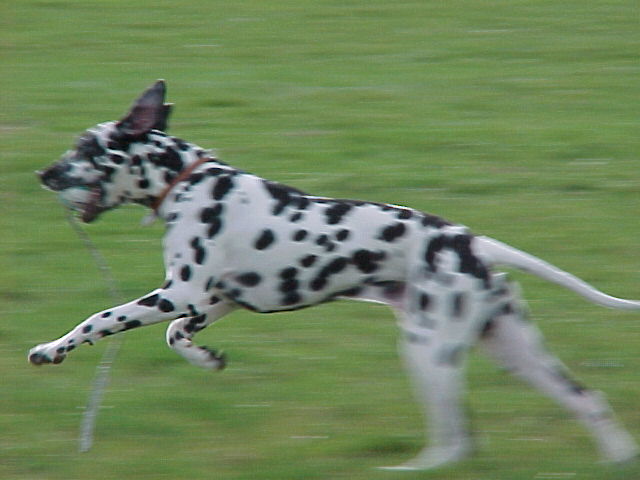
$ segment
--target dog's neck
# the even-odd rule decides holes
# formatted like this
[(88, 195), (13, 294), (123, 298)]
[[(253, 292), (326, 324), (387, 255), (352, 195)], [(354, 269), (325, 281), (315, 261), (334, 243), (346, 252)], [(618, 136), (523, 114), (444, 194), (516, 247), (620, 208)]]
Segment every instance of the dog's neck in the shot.
[(169, 193), (181, 182), (188, 179), (191, 174), (197, 167), (206, 162), (211, 162), (222, 165), (211, 152), (203, 149), (193, 144), (188, 143), (159, 131), (153, 131), (146, 135), (145, 142), (136, 142), (129, 145), (127, 151), (129, 159), (128, 174), (124, 184), (114, 189), (111, 194), (124, 196), (126, 200), (146, 206), (152, 209), (154, 215), (158, 215), (162, 205)]
[(158, 215), (160, 207), (173, 188), (179, 183), (188, 179), (195, 169), (204, 163), (216, 160), (211, 157), (207, 156), (202, 156), (182, 170), (174, 179), (170, 181), (151, 204), (150, 206), (155, 216)]

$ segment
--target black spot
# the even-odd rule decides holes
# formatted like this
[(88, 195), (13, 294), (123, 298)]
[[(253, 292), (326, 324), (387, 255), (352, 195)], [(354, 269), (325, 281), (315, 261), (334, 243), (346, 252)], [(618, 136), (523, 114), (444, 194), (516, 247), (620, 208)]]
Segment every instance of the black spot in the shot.
[(328, 235), (324, 234), (322, 234), (317, 238), (315, 243), (320, 246), (324, 245), (328, 242), (329, 238)]
[(309, 199), (308, 198), (304, 196), (300, 196), (297, 200), (296, 208), (300, 210), (306, 210), (310, 204), (311, 203)]
[(343, 257), (337, 257), (331, 261), (328, 265), (324, 267), (321, 273), (327, 275), (335, 274), (340, 272), (347, 266), (348, 262), (347, 258)]
[(168, 313), (166, 312), (171, 312), (175, 310), (175, 305), (174, 307), (173, 303), (166, 299), (161, 299), (158, 305), (158, 309), (163, 312)]
[(397, 211), (396, 218), (404, 220), (409, 219), (414, 215), (410, 209), (400, 208), (402, 209), (397, 209)]
[(77, 147), (77, 151), (80, 155), (90, 159), (97, 156), (101, 156), (105, 154), (106, 150), (101, 146), (97, 138), (93, 135), (87, 133), (81, 137)]
[(431, 302), (431, 299), (428, 294), (424, 293), (421, 293), (419, 299), (419, 303), (420, 309), (424, 311), (428, 309)]
[(124, 162), (124, 158), (122, 155), (116, 154), (110, 154), (109, 157), (110, 160), (114, 163), (118, 165), (120, 165)]
[(366, 273), (371, 273), (375, 271), (379, 268), (377, 261), (381, 259), (385, 256), (384, 252), (377, 252), (361, 249), (354, 252), (352, 256), (352, 260), (354, 264), (361, 272)]
[(199, 237), (193, 237), (190, 243), (191, 248), (194, 249), (194, 261), (199, 265), (203, 264), (206, 256), (206, 252), (205, 248), (201, 246), (201, 241)]
[(272, 230), (268, 229), (264, 229), (256, 240), (254, 244), (254, 248), (258, 250), (263, 250), (269, 247), (275, 240), (275, 236)]
[(318, 257), (315, 255), (310, 254), (306, 256), (301, 259), (300, 260), (300, 265), (306, 268), (310, 267), (314, 264)]
[(293, 201), (303, 195), (303, 192), (288, 186), (265, 180), (263, 183), (268, 193), (276, 202), (273, 208), (272, 212), (274, 215), (278, 215)]
[(310, 286), (311, 290), (317, 291), (323, 289), (327, 282), (326, 278), (322, 277), (317, 277), (311, 281)]
[(349, 237), (350, 233), (351, 232), (347, 229), (340, 229), (335, 235), (336, 240), (340, 241), (344, 241), (345, 240)]
[(280, 284), (279, 289), (282, 293), (286, 293), (294, 291), (298, 289), (299, 287), (299, 281), (294, 278), (290, 278), (285, 280)]
[(103, 318), (107, 318), (111, 316), (112, 312), (108, 311), (103, 313), (102, 313), (101, 317)]
[(490, 280), (489, 273), (485, 265), (472, 253), (470, 245), (472, 239), (472, 235), (457, 235), (453, 240), (453, 248), (460, 258), (460, 273), (468, 273), (479, 279), (483, 280), (485, 288), (489, 288)]
[(233, 187), (233, 181), (231, 176), (221, 176), (216, 182), (214, 186), (212, 191), (212, 195), (213, 199), (217, 200), (221, 200)]
[(240, 275), (236, 277), (236, 280), (243, 285), (249, 287), (253, 287), (259, 284), (261, 280), (261, 276), (255, 272), (248, 272)]
[(464, 293), (457, 293), (453, 295), (451, 303), (451, 313), (454, 319), (460, 319), (463, 315), (466, 305), (466, 297)]
[(435, 259), (437, 254), (444, 249), (447, 244), (447, 237), (443, 235), (439, 235), (431, 240), (428, 244), (427, 248), (425, 252), (425, 259), (431, 271), (436, 271)]
[(327, 282), (327, 278), (332, 275), (339, 273), (347, 267), (349, 260), (345, 257), (336, 257), (323, 267), (315, 278), (311, 281), (310, 286), (311, 289), (316, 291), (321, 289), (325, 286)]
[(200, 221), (203, 223), (210, 223), (216, 220), (218, 216), (222, 213), (223, 208), (223, 204), (217, 204), (213, 207), (207, 207), (201, 210), (200, 215)]
[(289, 219), (290, 221), (294, 223), (297, 222), (302, 219), (302, 215), (303, 216), (301, 212), (295, 212)]
[(216, 296), (212, 296), (209, 301), (210, 306), (211, 305), (214, 305), (220, 302), (221, 300), (220, 298)]
[(217, 235), (220, 231), (222, 228), (223, 223), (222, 222), (219, 218), (214, 218), (210, 220), (210, 225), (207, 230), (207, 237), (210, 239)]
[(353, 297), (357, 296), (362, 292), (362, 288), (360, 287), (352, 287), (352, 288), (342, 291), (336, 294), (336, 296), (340, 296)]
[(215, 282), (215, 278), (213, 277), (209, 277), (207, 280), (207, 281), (204, 288), (205, 292), (211, 289), (213, 286)]
[(325, 210), (325, 214), (327, 218), (327, 224), (336, 224), (341, 222), (343, 216), (347, 213), (352, 209), (352, 205), (348, 203), (344, 202), (338, 202), (333, 205)]
[(149, 187), (150, 183), (148, 179), (144, 178), (140, 180), (139, 179), (138, 184), (139, 188), (143, 189), (147, 189)]
[(300, 302), (301, 300), (301, 295), (297, 292), (289, 292), (284, 296), (282, 301), (282, 305), (292, 305)]
[(167, 167), (177, 172), (182, 170), (184, 165), (180, 154), (174, 149), (169, 147), (163, 155), (163, 159)]
[(117, 318), (118, 323), (119, 322), (123, 322), (127, 320), (127, 317), (123, 315), (122, 315)]
[(227, 291), (227, 296), (232, 299), (236, 299), (242, 296), (242, 291), (243, 290), (235, 288), (237, 289), (233, 289), (228, 292)]
[(195, 185), (201, 182), (205, 177), (205, 175), (201, 172), (197, 172), (195, 173), (191, 173), (187, 180), (191, 186)]
[(169, 184), (175, 179), (176, 175), (175, 173), (168, 171), (167, 170), (164, 174), (164, 182), (168, 184)]
[(139, 327), (143, 324), (142, 323), (140, 320), (131, 320), (124, 323), (125, 327), (124, 330), (127, 330)]
[(421, 224), (426, 227), (441, 228), (452, 225), (452, 224), (446, 221), (439, 217), (432, 215), (424, 213), (421, 220)]
[(191, 269), (188, 265), (184, 265), (181, 269), (180, 272), (180, 276), (181, 280), (186, 282), (190, 280), (192, 274)]
[(399, 222), (394, 223), (394, 224), (384, 227), (381, 232), (378, 238), (385, 241), (390, 242), (394, 241), (400, 237), (405, 233), (406, 228), (404, 224)]
[(171, 140), (175, 142), (176, 145), (180, 150), (185, 151), (189, 150), (190, 148), (189, 144), (182, 140), (176, 137), (171, 137)]
[(144, 306), (151, 307), (155, 306), (158, 303), (159, 297), (158, 293), (147, 297), (143, 298), (136, 303), (139, 305)]
[(302, 229), (295, 232), (292, 237), (292, 240), (297, 241), (303, 241), (307, 236), (309, 231)]
[(279, 276), (283, 279), (288, 279), (292, 278), (296, 276), (298, 272), (297, 268), (293, 267), (287, 267), (280, 272)]
[(82, 332), (83, 333), (88, 333), (92, 331), (93, 327), (92, 325), (87, 325), (83, 327)]
[(435, 260), (438, 253), (444, 249), (448, 249), (454, 251), (460, 259), (459, 270), (462, 273), (467, 273), (483, 281), (485, 289), (490, 287), (490, 280), (489, 273), (486, 267), (472, 252), (470, 244), (473, 237), (467, 234), (461, 234), (451, 237), (443, 234), (434, 238), (430, 241), (425, 253), (425, 259), (431, 271), (435, 271), (437, 267)]

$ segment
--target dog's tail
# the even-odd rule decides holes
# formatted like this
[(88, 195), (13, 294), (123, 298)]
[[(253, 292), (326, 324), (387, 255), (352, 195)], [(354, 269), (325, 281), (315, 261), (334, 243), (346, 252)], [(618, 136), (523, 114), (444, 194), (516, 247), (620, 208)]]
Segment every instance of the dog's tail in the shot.
[(571, 274), (560, 269), (534, 256), (491, 238), (478, 235), (474, 240), (474, 247), (479, 256), (490, 264), (500, 264), (513, 267), (535, 275), (549, 281), (565, 287), (577, 293), (593, 303), (607, 307), (628, 310), (640, 310), (640, 301), (622, 299), (608, 295), (596, 289), (587, 283)]

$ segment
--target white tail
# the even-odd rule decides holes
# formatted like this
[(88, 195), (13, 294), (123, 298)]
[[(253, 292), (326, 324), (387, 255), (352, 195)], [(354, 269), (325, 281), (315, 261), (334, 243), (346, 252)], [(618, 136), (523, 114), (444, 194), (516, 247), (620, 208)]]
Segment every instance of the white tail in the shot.
[(596, 289), (587, 283), (571, 274), (560, 269), (538, 258), (489, 237), (479, 236), (474, 239), (474, 251), (484, 260), (490, 264), (501, 264), (514, 267), (535, 275), (549, 281), (565, 287), (577, 293), (592, 302), (606, 307), (629, 310), (640, 310), (640, 301), (622, 299), (608, 295)]

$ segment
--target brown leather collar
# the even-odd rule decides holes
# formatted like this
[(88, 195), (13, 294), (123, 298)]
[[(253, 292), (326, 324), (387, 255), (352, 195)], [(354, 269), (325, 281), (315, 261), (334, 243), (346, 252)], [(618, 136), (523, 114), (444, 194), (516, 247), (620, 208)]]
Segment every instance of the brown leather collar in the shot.
[(204, 163), (215, 160), (213, 157), (203, 156), (182, 171), (168, 184), (150, 206), (154, 215), (158, 215), (158, 211), (164, 201), (173, 188), (179, 183), (187, 179), (195, 169)]

